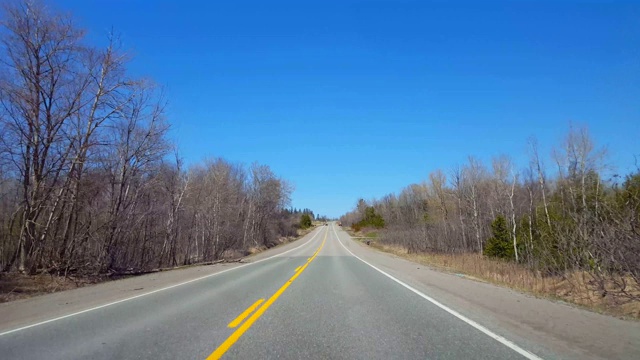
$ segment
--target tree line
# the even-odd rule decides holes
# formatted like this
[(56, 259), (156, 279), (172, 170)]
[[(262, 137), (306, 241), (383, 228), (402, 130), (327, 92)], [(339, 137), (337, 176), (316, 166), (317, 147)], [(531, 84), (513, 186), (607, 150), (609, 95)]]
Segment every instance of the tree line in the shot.
[(153, 268), (211, 261), (235, 254), (244, 255), (249, 249), (273, 246), (282, 236), (296, 236), (300, 216), (287, 210), (292, 187), (265, 165), (254, 164), (248, 167), (221, 159), (211, 159), (186, 167), (168, 137), (169, 125), (165, 116), (165, 99), (160, 89), (147, 79), (133, 77), (126, 71), (130, 59), (113, 34), (104, 48), (88, 45), (84, 39), (84, 31), (76, 26), (70, 16), (56, 12), (39, 2), (27, 1), (5, 5), (1, 26), (0, 125), (0, 270), (6, 271), (96, 274), (132, 272)]
[(507, 156), (494, 157), (488, 167), (475, 157), (469, 157), (468, 162), (447, 172), (439, 170), (432, 172), (425, 182), (410, 185), (397, 194), (391, 194), (372, 201), (360, 200), (354, 209), (340, 218), (342, 224), (358, 229), (376, 219), (378, 227), (384, 227), (380, 234), (382, 241), (403, 246), (411, 252), (476, 253), (520, 263), (544, 275), (559, 275), (572, 271), (583, 271), (589, 274), (604, 293), (611, 282), (623, 295), (638, 299), (638, 294), (629, 287), (640, 285), (640, 168), (625, 176), (610, 175), (606, 165), (606, 152), (596, 147), (586, 128), (571, 127), (562, 144), (553, 150), (550, 163), (545, 165), (535, 139), (529, 139), (528, 146), (529, 165), (520, 171)]

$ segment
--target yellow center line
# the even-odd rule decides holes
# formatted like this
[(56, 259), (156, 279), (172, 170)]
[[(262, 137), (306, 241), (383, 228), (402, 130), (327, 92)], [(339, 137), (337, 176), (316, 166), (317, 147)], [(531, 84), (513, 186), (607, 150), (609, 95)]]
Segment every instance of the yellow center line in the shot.
[(239, 327), (211, 354), (206, 358), (209, 360), (220, 359), (229, 349), (253, 324), (256, 320), (260, 318), (265, 311), (271, 306), (290, 285), (307, 267), (317, 256), (324, 245), (327, 237), (328, 229), (320, 246), (316, 251), (300, 269), (279, 289), (261, 306)]
[(265, 299), (261, 298), (248, 308), (235, 319), (230, 323), (228, 325), (229, 328), (235, 328), (259, 306), (264, 300)]
[(297, 272), (301, 267), (302, 266), (298, 266), (294, 271), (295, 272)]

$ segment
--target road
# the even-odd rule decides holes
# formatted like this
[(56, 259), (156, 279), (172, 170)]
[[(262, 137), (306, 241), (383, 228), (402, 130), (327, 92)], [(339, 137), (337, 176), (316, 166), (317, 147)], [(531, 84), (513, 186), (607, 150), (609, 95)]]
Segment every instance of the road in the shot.
[[(212, 273), (198, 276), (186, 273), (184, 282), (173, 280), (146, 293), (108, 297), (105, 290), (101, 300), (101, 284), (84, 292), (95, 297), (90, 301), (74, 300), (76, 308), (57, 309), (54, 303), (63, 301), (64, 293), (49, 295), (27, 302), (0, 306), (0, 338), (0, 358), (5, 359), (203, 359), (227, 358), (234, 359), (517, 359), (605, 357), (630, 358), (637, 355), (638, 323), (621, 322), (613, 324), (621, 332), (631, 332), (631, 337), (616, 337), (607, 341), (621, 341), (618, 352), (600, 353), (577, 341), (562, 338), (548, 331), (519, 325), (470, 307), (463, 310), (453, 294), (436, 297), (428, 290), (438, 291), (402, 275), (406, 270), (391, 267), (384, 262), (401, 261), (382, 254), (370, 254), (334, 224), (318, 228), (304, 238), (277, 251), (254, 258), (248, 263), (216, 268)], [(580, 319), (594, 318), (597, 324), (608, 317), (579, 310)], [(461, 288), (469, 290), (481, 285), (469, 280), (450, 277), (462, 282)], [(522, 297), (523, 306), (529, 306), (521, 295), (500, 295)], [(491, 285), (491, 293), (502, 291)]]

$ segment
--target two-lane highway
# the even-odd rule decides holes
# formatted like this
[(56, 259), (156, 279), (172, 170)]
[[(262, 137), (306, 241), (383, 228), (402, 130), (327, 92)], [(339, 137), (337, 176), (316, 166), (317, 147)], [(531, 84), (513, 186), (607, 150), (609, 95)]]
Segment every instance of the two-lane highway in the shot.
[(331, 223), (316, 229), (287, 252), (211, 276), (135, 298), (15, 331), (5, 331), (0, 334), (0, 354), (3, 359), (200, 359), (212, 358), (265, 359), (269, 358), (306, 359), (505, 359), (538, 358), (532, 353), (449, 309), (361, 260), (350, 252), (348, 235)]

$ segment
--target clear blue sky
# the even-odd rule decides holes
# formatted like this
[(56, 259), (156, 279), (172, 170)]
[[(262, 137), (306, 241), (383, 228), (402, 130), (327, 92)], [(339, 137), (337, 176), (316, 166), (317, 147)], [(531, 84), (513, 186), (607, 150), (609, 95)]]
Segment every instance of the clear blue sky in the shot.
[(424, 179), (431, 171), (464, 163), (469, 154), (488, 161), (492, 155), (509, 154), (522, 166), (526, 165), (526, 138), (535, 134), (545, 155), (560, 142), (571, 122), (588, 125), (598, 144), (609, 147), (611, 163), (624, 173), (633, 169), (634, 155), (640, 155), (640, 3), (607, 1), (573, 2), (476, 1), (452, 5), (443, 1), (321, 1), (315, 2), (223, 1), (63, 1), (53, 2), (59, 9), (71, 11), (88, 30), (90, 42), (101, 43), (111, 27), (122, 34), (124, 45), (135, 53), (132, 72), (151, 77), (167, 88), (172, 133), (187, 161), (193, 163), (212, 155), (247, 164), (257, 161), (271, 166), (273, 170), (294, 184), (293, 206), (310, 208), (319, 213), (336, 217), (351, 208), (359, 197), (378, 197)]

